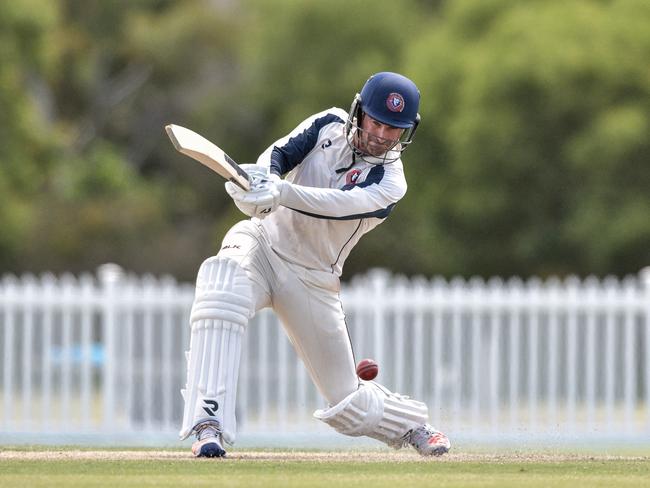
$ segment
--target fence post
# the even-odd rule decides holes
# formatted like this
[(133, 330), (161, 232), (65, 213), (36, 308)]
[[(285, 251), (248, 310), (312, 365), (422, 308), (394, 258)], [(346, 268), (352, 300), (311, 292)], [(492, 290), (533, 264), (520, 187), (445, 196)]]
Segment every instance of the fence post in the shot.
[(642, 269), (639, 274), (640, 278), (640, 284), (643, 291), (642, 296), (644, 296), (643, 302), (645, 305), (645, 310), (642, 311), (643, 320), (645, 329), (644, 359), (645, 363), (645, 397), (646, 419), (645, 423), (646, 431), (650, 433), (650, 266), (649, 266)]
[(100, 308), (102, 317), (102, 335), (105, 353), (104, 357), (102, 378), (103, 408), (103, 422), (107, 431), (113, 431), (115, 427), (114, 422), (115, 416), (116, 354), (116, 350), (117, 306), (117, 292), (123, 273), (122, 268), (115, 264), (109, 263), (100, 266), (97, 271), (101, 289), (102, 304)]
[(11, 430), (16, 424), (14, 413), (13, 395), (15, 395), (14, 385), (15, 361), (14, 351), (15, 347), (15, 320), (14, 316), (15, 304), (18, 300), (18, 284), (17, 279), (13, 276), (8, 275), (3, 277), (0, 283), (0, 321), (3, 325), (3, 334), (2, 341), (3, 345), (2, 356), (2, 384), (3, 406), (2, 412), (3, 418), (2, 425), (4, 430)]

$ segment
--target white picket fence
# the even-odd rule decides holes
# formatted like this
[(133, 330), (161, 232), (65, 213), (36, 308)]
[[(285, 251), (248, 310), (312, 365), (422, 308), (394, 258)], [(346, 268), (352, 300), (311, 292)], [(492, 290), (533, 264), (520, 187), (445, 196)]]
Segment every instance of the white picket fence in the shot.
[[(403, 279), (378, 270), (357, 278), (343, 288), (342, 297), (356, 358), (373, 357), (380, 363), (379, 381), (394, 390), (428, 402), (432, 422), (451, 434), (494, 442), (509, 436), (584, 436), (623, 439), (650, 439), (650, 267), (636, 277), (577, 280), (481, 280)], [(123, 273), (116, 265), (105, 265), (96, 276), (4, 276), (0, 282), (0, 429), (0, 441), (29, 433), (78, 434), (105, 440), (127, 435), (174, 439), (183, 412), (180, 390), (185, 380), (185, 354), (189, 341), (188, 315), (194, 292), (192, 285), (176, 283), (172, 278), (137, 277)], [(264, 432), (278, 438), (293, 433), (330, 433), (326, 426), (311, 418), (311, 411), (324, 406), (273, 314), (264, 311), (248, 326), (242, 357), (238, 403), (239, 428), (243, 434)]]

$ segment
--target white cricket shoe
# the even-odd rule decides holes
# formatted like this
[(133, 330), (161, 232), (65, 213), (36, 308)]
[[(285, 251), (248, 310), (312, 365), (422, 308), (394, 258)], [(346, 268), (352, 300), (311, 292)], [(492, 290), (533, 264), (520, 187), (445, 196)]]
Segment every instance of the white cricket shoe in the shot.
[(448, 452), (450, 448), (450, 442), (446, 435), (427, 424), (421, 426), (408, 432), (405, 436), (405, 442), (413, 446), (418, 453), (424, 456), (440, 456)]
[(224, 457), (226, 453), (222, 446), (221, 439), (221, 430), (218, 422), (214, 421), (209, 421), (198, 425), (195, 428), (197, 439), (192, 446), (192, 452), (197, 457)]

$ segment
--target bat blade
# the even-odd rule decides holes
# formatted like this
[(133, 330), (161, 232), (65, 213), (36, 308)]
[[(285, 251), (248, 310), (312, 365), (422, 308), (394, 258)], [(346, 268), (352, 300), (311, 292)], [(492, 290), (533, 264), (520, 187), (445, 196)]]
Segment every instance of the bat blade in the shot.
[(251, 181), (249, 175), (231, 158), (219, 147), (202, 136), (191, 130), (174, 124), (170, 124), (165, 127), (166, 132), (177, 151), (192, 158), (206, 166), (224, 178), (236, 184), (246, 191), (250, 190), (251, 186)]

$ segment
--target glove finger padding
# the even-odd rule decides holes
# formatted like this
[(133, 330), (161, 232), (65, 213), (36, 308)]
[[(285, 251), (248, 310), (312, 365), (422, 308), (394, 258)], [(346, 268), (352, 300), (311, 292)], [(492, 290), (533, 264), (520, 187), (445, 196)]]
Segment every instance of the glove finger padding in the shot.
[(279, 183), (281, 182), (280, 178), (276, 175), (261, 174), (261, 172), (256, 172), (256, 177), (254, 180), (254, 185), (250, 191), (246, 191), (231, 182), (226, 182), (225, 186), (226, 190), (233, 200), (240, 211), (251, 217), (256, 217), (261, 219), (276, 210), (279, 205), (280, 193)]
[(259, 207), (255, 205), (248, 204), (237, 201), (233, 202), (241, 212), (250, 217), (256, 217), (262, 219), (268, 215), (271, 212), (269, 211), (264, 212), (265, 207)]
[(271, 205), (275, 199), (279, 196), (279, 192), (274, 184), (270, 186), (260, 186), (248, 192), (237, 193), (230, 196), (236, 201), (263, 206)]
[[(264, 187), (269, 180), (269, 168), (260, 165), (250, 164), (241, 164), (240, 167), (246, 171), (251, 181), (251, 188), (250, 192), (254, 192), (259, 190)], [(234, 195), (240, 194), (239, 195), (248, 193), (248, 192), (230, 181), (226, 181), (225, 186), (226, 190), (229, 195), (234, 198)]]
[(268, 180), (269, 179), (270, 169), (269, 167), (255, 164), (241, 164), (240, 167), (248, 174), (251, 181), (251, 189), (253, 189), (258, 185)]
[(225, 184), (225, 188), (227, 193), (232, 197), (231, 198), (235, 199), (234, 195), (241, 193), (246, 193), (246, 190), (243, 189), (237, 185), (229, 181), (228, 180)]

